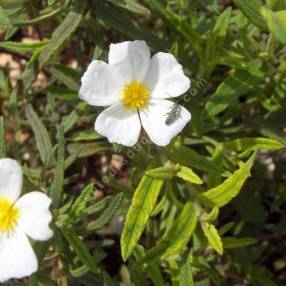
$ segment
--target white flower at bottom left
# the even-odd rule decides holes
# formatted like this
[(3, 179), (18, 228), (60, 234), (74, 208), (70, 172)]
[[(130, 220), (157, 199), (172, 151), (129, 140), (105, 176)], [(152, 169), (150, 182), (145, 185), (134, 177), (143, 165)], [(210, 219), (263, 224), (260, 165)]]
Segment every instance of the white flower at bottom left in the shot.
[(28, 276), (37, 271), (38, 267), (38, 263), (37, 258), (28, 238), (29, 237), (35, 240), (43, 241), (48, 240), (54, 235), (49, 225), (52, 219), (51, 213), (49, 209), (52, 200), (45, 194), (40, 192), (30, 192), (20, 197), (22, 187), (23, 175), (21, 168), (16, 161), (8, 158), (0, 159), (0, 283), (13, 278), (22, 278)]

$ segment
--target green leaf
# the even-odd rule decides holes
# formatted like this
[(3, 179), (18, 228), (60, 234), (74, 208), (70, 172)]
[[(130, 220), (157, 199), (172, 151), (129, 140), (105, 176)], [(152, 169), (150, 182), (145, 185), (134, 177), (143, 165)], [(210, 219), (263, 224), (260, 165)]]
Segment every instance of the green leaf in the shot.
[(204, 221), (211, 222), (216, 220), (219, 214), (219, 208), (216, 206), (215, 206), (210, 213), (206, 213), (202, 215), (202, 220)]
[(199, 170), (206, 171), (222, 172), (223, 171), (218, 168), (217, 169), (217, 165), (198, 153), (191, 149), (182, 145), (176, 144), (174, 144), (170, 150), (169, 155), (170, 159), (175, 162), (182, 164), (180, 165), (190, 166), (195, 168)]
[(13, 27), (13, 25), (10, 19), (3, 8), (0, 5), (0, 29), (7, 30), (5, 29), (9, 29)]
[(122, 234), (121, 239), (121, 253), (124, 261), (126, 261), (131, 254), (133, 249), (138, 241), (147, 223), (152, 211), (155, 206), (157, 198), (163, 184), (163, 180), (159, 179), (152, 178), (145, 175), (141, 180), (135, 192), (132, 200), (131, 205), (127, 213)]
[(81, 141), (93, 141), (97, 139), (102, 138), (102, 136), (93, 130), (85, 130), (87, 131), (82, 131), (75, 134), (68, 140), (76, 142)]
[(275, 37), (276, 38), (284, 44), (286, 44), (286, 10), (276, 12), (272, 12), (272, 11), (264, 7), (261, 8), (261, 13), (267, 22), (268, 27)]
[(92, 11), (98, 18), (104, 21), (107, 25), (124, 34), (133, 39), (143, 39), (147, 42), (149, 46), (157, 50), (165, 50), (169, 48), (169, 43), (159, 38), (152, 33), (149, 29), (145, 28), (133, 21), (129, 13), (124, 9), (120, 7), (117, 7), (105, 1), (98, 0), (94, 2)]
[(106, 208), (108, 203), (110, 203), (111, 199), (111, 196), (107, 196), (102, 199), (96, 202), (96, 203), (89, 206), (84, 210), (84, 214), (87, 215), (93, 214), (98, 212)]
[(53, 65), (50, 69), (50, 70), (54, 77), (62, 83), (71, 90), (78, 92), (80, 87), (80, 79), (81, 77), (79, 72), (71, 68), (61, 64), (56, 64), (58, 65)]
[(270, 7), (272, 11), (277, 11), (282, 10), (286, 8), (286, 4), (285, 0), (267, 0), (266, 2), (268, 7)]
[(276, 112), (268, 114), (271, 115), (264, 118), (257, 118), (254, 120), (249, 120), (245, 121), (246, 127), (250, 127), (252, 129), (256, 132), (258, 132), (265, 137), (266, 137), (279, 141), (285, 145), (286, 145), (286, 135), (284, 131), (283, 133), (283, 127), (285, 124), (286, 113), (285, 109), (281, 109), (278, 113), (279, 117), (281, 116), (283, 122), (280, 122), (280, 119), (276, 118), (272, 118), (271, 114), (276, 114), (274, 113)]
[(87, 106), (85, 102), (79, 102), (74, 108), (72, 112), (68, 115), (64, 117), (63, 122), (64, 130), (65, 134), (67, 132), (74, 127), (74, 126), (79, 120), (82, 114), (83, 114), (86, 107)]
[(150, 12), (147, 8), (142, 5), (138, 3), (136, 3), (136, 0), (125, 0), (121, 1), (115, 0), (109, 0), (109, 2), (114, 3), (112, 4), (117, 5), (120, 7), (124, 8), (129, 11), (146, 17), (146, 16), (150, 16)]
[(176, 176), (182, 178), (184, 180), (194, 184), (202, 184), (203, 182), (199, 177), (199, 176), (194, 173), (190, 168), (183, 166), (181, 166), (181, 170), (177, 172)]
[(64, 87), (58, 86), (48, 86), (46, 89), (46, 90), (50, 96), (51, 95), (53, 98), (58, 99), (65, 101), (70, 101), (77, 102), (79, 98), (78, 96), (78, 92), (74, 91)]
[(255, 157), (254, 153), (246, 163), (242, 163), (241, 167), (236, 171), (220, 185), (211, 189), (199, 195), (207, 204), (215, 206), (221, 207), (225, 205), (233, 199), (239, 192), (241, 188), (246, 180), (250, 175), (250, 171), (253, 164)]
[(84, 243), (80, 239), (77, 235), (72, 228), (61, 228), (62, 232), (67, 240), (69, 244), (73, 249), (79, 258), (82, 263), (89, 268), (89, 270), (95, 273), (97, 273), (97, 267), (95, 262), (89, 251)]
[(78, 27), (82, 19), (82, 14), (79, 13), (74, 11), (70, 11), (62, 23), (57, 28), (53, 33), (48, 45), (47, 46), (41, 53), (39, 56), (39, 62), (40, 68), (41, 68), (48, 63), (51, 59), (63, 45), (64, 43), (72, 34)]
[(231, 7), (229, 7), (225, 10), (224, 10), (222, 14), (220, 14), (216, 21), (213, 31), (214, 35), (219, 38), (223, 38), (226, 36), (229, 26), (231, 15), (232, 10)]
[(72, 222), (74, 222), (78, 220), (83, 215), (86, 210), (87, 205), (94, 191), (94, 184), (92, 183), (88, 185), (81, 191), (81, 192), (79, 196), (75, 201), (72, 206), (69, 212), (68, 211), (69, 220)]
[[(221, 143), (216, 145), (215, 149), (212, 153), (212, 162), (217, 165), (218, 169), (222, 169), (224, 161), (223, 148), (222, 144)], [(208, 188), (211, 188), (220, 184), (222, 179), (222, 177), (220, 173), (216, 172), (209, 172), (208, 176), (207, 181)]]
[(64, 6), (60, 7), (55, 10), (50, 11), (47, 13), (42, 14), (40, 10), (40, 14), (41, 14), (39, 17), (32, 19), (21, 21), (13, 21), (13, 24), (18, 27), (22, 27), (34, 25), (39, 24), (42, 22), (43, 22), (55, 17), (63, 12), (63, 7)]
[[(77, 278), (81, 277), (85, 275), (90, 271), (88, 267), (85, 265), (83, 265), (75, 269), (69, 269), (70, 273), (73, 277)], [(94, 263), (97, 264), (100, 262), (105, 258), (106, 258), (107, 254), (103, 252), (98, 252), (94, 253), (93, 258)], [(93, 280), (94, 283), (97, 283), (96, 280)], [(47, 285), (43, 285), (41, 286), (45, 286)]]
[(230, 222), (224, 225), (220, 228), (219, 229), (218, 231), (221, 236), (222, 236), (233, 228), (234, 228), (235, 224), (235, 222), (231, 221), (233, 222)]
[(109, 222), (111, 218), (115, 215), (119, 208), (122, 202), (124, 195), (123, 193), (120, 193), (113, 198), (112, 199), (109, 205), (103, 212), (99, 217), (99, 218), (94, 221), (87, 224), (85, 228), (88, 232), (92, 232), (98, 230), (108, 222)]
[(260, 10), (263, 6), (262, 5), (262, 1), (260, 0), (253, 0), (249, 1), (245, 0), (235, 0), (234, 2), (237, 4), (243, 13), (248, 19), (250, 22), (262, 30), (265, 31), (267, 30), (267, 26), (265, 21), (261, 14), (260, 15)]
[(153, 178), (164, 179), (162, 180), (172, 179), (176, 173), (177, 171), (181, 169), (180, 166), (173, 166), (175, 167), (169, 166), (163, 166), (165, 167), (160, 167), (153, 169), (148, 170), (146, 171), (146, 175), (151, 177)]
[(223, 240), (223, 244), (225, 249), (231, 249), (244, 247), (252, 245), (258, 242), (257, 241), (255, 238), (248, 237), (242, 238), (229, 237), (225, 237), (221, 240)]
[(77, 154), (77, 157), (80, 158), (88, 157), (93, 155), (99, 153), (106, 151), (110, 151), (111, 149), (111, 147), (105, 143), (101, 142), (97, 142), (93, 143), (74, 143), (68, 144), (67, 148), (69, 153), (72, 154)]
[(28, 121), (31, 126), (34, 133), (37, 146), (38, 151), (39, 149), (41, 159), (43, 163), (47, 165), (49, 162), (51, 157), (52, 151), (52, 144), (48, 133), (40, 118), (35, 111), (32, 106), (30, 104), (26, 106), (25, 111)]
[[(159, 286), (164, 286), (164, 280), (159, 268), (157, 265), (150, 263), (152, 264), (147, 265), (144, 268), (144, 269), (154, 284), (154, 285)], [(144, 257), (145, 253), (143, 246), (139, 245), (137, 245), (134, 251), (134, 255), (136, 259), (136, 261), (140, 261)]]
[(258, 138), (245, 138), (232, 140), (227, 142), (223, 143), (223, 148), (224, 148), (239, 152), (243, 152), (242, 155), (247, 154), (252, 151), (265, 150), (272, 151), (281, 149), (285, 147), (285, 145), (275, 140), (265, 138), (261, 138), (257, 137)]
[(7, 50), (11, 50), (12, 51), (21, 53), (22, 52), (32, 52), (36, 49), (41, 48), (47, 45), (48, 41), (42, 41), (34, 43), (26, 43), (16, 42), (6, 41), (0, 43), (0, 48), (3, 48)]
[(223, 254), (223, 244), (220, 236), (217, 230), (214, 225), (207, 223), (203, 222), (201, 225), (204, 233), (208, 240), (211, 247), (215, 250), (221, 255)]
[(5, 123), (4, 118), (2, 115), (0, 118), (0, 158), (4, 158), (7, 157), (7, 147), (6, 136)]
[(161, 258), (162, 259), (179, 252), (187, 245), (196, 227), (197, 223), (197, 217), (195, 208), (193, 203), (189, 202), (185, 204), (185, 205), (180, 215), (164, 238), (158, 242), (158, 244), (147, 252), (145, 257), (140, 262), (140, 264), (145, 263), (150, 263), (155, 261)]
[(38, 58), (41, 52), (45, 47), (46, 45), (43, 46), (36, 49), (35, 50), (32, 56), (26, 65), (24, 72), (19, 76), (19, 80), (20, 78), (23, 82), (24, 86), (24, 91), (27, 91), (31, 85), (34, 80), (35, 80), (38, 73)]
[(202, 52), (201, 43), (201, 38), (198, 32), (193, 28), (192, 23), (189, 23), (183, 20), (182, 19), (179, 15), (175, 14), (171, 9), (166, 9), (166, 7), (159, 2), (161, 1), (153, 0), (145, 0), (144, 3), (149, 7), (151, 11), (159, 15), (164, 21), (167, 25), (177, 33), (182, 35), (193, 47), (196, 52), (197, 52), (200, 56)]
[(53, 205), (57, 209), (60, 205), (63, 192), (64, 180), (64, 159), (65, 143), (63, 130), (62, 126), (59, 131), (58, 152), (57, 164), (55, 169), (53, 181), (52, 180), (50, 195), (52, 199)]
[(172, 166), (172, 165), (168, 166), (160, 167), (146, 171), (146, 175), (155, 178), (166, 180), (171, 179), (175, 176), (179, 177), (186, 181), (188, 181), (191, 183), (197, 184), (201, 184), (203, 183), (201, 179), (189, 168), (184, 166), (179, 166), (181, 165), (177, 164)]
[(180, 286), (194, 286), (194, 283), (192, 269), (189, 256), (187, 256), (180, 270), (179, 285)]
[(217, 15), (218, 14), (220, 13), (220, 9), (219, 5), (218, 0), (192, 0), (191, 4), (193, 7), (194, 8), (202, 10), (205, 10), (212, 13)]
[(261, 64), (260, 60), (255, 60), (247, 64), (247, 68), (242, 70), (238, 69), (231, 75), (226, 78), (218, 87), (215, 92), (210, 98), (206, 104), (203, 113), (210, 116), (214, 116), (221, 112), (236, 102), (239, 97), (254, 89), (258, 84), (258, 83), (264, 79), (264, 73), (260, 69)]

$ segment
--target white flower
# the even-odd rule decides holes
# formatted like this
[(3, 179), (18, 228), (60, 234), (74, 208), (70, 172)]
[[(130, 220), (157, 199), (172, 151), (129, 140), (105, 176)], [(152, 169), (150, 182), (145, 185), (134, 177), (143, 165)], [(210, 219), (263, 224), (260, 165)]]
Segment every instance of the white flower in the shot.
[(172, 124), (166, 124), (167, 113), (170, 112), (174, 102), (165, 99), (180, 96), (190, 88), (190, 79), (184, 75), (182, 67), (172, 54), (159, 52), (150, 59), (150, 51), (144, 41), (129, 41), (118, 44), (111, 44), (108, 59), (109, 63), (97, 60), (92, 61), (87, 70), (81, 79), (82, 83), (79, 94), (80, 98), (84, 100), (91, 105), (96, 106), (110, 106), (101, 113), (97, 118), (95, 124), (95, 130), (102, 135), (107, 137), (109, 141), (129, 146), (135, 145), (139, 137), (141, 128), (141, 124), (152, 141), (156, 144), (162, 146), (168, 145), (173, 137), (177, 135), (191, 119), (191, 114), (182, 106), (177, 117)]
[(7, 158), (0, 160), (0, 281), (1, 283), (12, 278), (20, 278), (28, 276), (37, 271), (38, 267), (37, 259), (29, 241), (28, 236), (33, 239), (42, 241), (50, 239), (54, 233), (49, 227), (52, 217), (49, 208), (51, 201), (47, 195), (39, 192), (31, 192), (26, 194), (19, 198), (21, 193), (23, 176), (21, 168), (15, 160)]

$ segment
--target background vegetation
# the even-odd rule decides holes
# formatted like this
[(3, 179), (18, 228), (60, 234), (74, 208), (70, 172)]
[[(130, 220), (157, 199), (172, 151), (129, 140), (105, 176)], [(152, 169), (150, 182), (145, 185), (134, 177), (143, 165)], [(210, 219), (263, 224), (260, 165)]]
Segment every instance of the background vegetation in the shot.
[[(25, 174), (25, 191), (40, 190), (52, 196), (55, 237), (50, 242), (34, 244), (40, 263), (40, 271), (29, 278), (19, 281), (11, 281), (6, 285), (157, 285), (201, 286), (216, 285), (254, 285), (273, 286), (286, 284), (286, 177), (285, 173), (286, 113), (286, 1), (282, 0), (220, 0), (141, 0), (64, 0), (1, 0), (0, 5), (0, 113), (0, 155), (15, 158), (22, 164)], [(112, 145), (93, 131), (93, 124), (101, 109), (88, 106), (78, 98), (81, 76), (92, 58), (106, 60), (109, 44), (134, 39), (145, 40), (153, 52), (166, 51), (174, 54), (192, 81), (192, 88), (180, 102), (192, 112), (192, 121), (168, 148), (159, 148), (142, 140), (133, 148)], [(127, 212), (124, 230), (121, 234)]]

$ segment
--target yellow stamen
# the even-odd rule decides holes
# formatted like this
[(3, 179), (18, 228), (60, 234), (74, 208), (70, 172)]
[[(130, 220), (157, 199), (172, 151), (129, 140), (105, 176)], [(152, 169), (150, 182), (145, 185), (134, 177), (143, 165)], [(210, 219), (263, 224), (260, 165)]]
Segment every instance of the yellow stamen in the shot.
[(11, 204), (9, 200), (5, 198), (0, 198), (0, 233), (13, 230), (14, 227), (20, 214), (19, 210), (16, 208), (15, 208), (13, 204)]
[(122, 90), (121, 94), (123, 98), (123, 103), (128, 109), (132, 109), (145, 107), (148, 103), (150, 92), (149, 88), (147, 87), (143, 84), (135, 80), (130, 83), (125, 85)]

